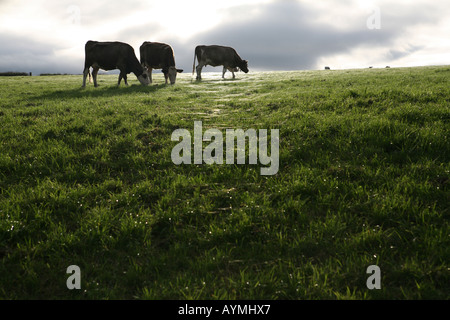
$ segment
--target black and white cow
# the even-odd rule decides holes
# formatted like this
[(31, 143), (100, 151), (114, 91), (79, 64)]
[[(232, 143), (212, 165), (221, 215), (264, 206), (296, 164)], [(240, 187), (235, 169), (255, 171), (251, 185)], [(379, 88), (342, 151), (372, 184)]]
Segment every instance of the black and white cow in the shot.
[(145, 68), (147, 68), (150, 79), (150, 83), (152, 83), (152, 69), (162, 69), (165, 79), (165, 83), (167, 84), (169, 78), (171, 84), (175, 84), (177, 74), (184, 71), (175, 67), (175, 59), (172, 47), (168, 44), (155, 42), (146, 42), (141, 45), (140, 50), (140, 59), (141, 65)]
[(119, 86), (122, 78), (127, 86), (127, 74), (133, 72), (136, 76), (142, 85), (149, 85), (149, 78), (147, 70), (144, 69), (139, 62), (132, 47), (128, 44), (120, 42), (106, 42), (88, 41), (85, 46), (85, 62), (83, 74), (83, 88), (86, 84), (86, 78), (89, 74), (89, 80), (91, 83), (91, 75), (89, 71), (90, 67), (93, 67), (92, 75), (94, 82), (94, 86), (97, 87), (97, 76), (99, 69), (110, 70), (119, 69), (120, 71), (118, 82)]
[[(235, 77), (234, 73), (240, 69), (246, 73), (248, 72), (248, 61), (242, 59), (238, 54), (234, 48), (224, 46), (214, 45), (205, 46), (201, 45), (195, 48), (195, 52), (194, 59), (192, 75), (196, 69), (197, 75), (197, 80), (201, 80), (201, 71), (203, 66), (210, 65), (214, 67), (217, 66), (223, 66), (222, 77), (223, 79), (227, 70), (231, 71), (234, 79)], [(195, 67), (195, 60), (197, 57), (198, 63), (197, 67)]]

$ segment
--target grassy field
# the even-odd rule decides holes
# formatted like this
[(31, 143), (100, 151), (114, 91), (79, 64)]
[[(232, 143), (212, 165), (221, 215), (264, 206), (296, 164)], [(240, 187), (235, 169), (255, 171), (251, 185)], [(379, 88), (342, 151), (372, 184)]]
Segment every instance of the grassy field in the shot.
[[(116, 87), (117, 75), (99, 75), (99, 87), (81, 88), (82, 76), (0, 77), (0, 299), (450, 299), (449, 252), (450, 88), (450, 66), (433, 67), (324, 71), (238, 73), (235, 81), (206, 73), (202, 82), (193, 81), (190, 74), (180, 74), (174, 86), (165, 86), (162, 74), (154, 74), (154, 84), (143, 88), (131, 73), (128, 87)], [(261, 176), (260, 165), (174, 165), (171, 160), (171, 150), (178, 143), (170, 140), (174, 129), (183, 128), (193, 131), (195, 120), (203, 121), (203, 129), (280, 129), (279, 172), (272, 176)], [(381, 271), (381, 289), (369, 290), (366, 285), (369, 265), (378, 265)], [(66, 285), (70, 264), (81, 268), (81, 290), (69, 290)]]

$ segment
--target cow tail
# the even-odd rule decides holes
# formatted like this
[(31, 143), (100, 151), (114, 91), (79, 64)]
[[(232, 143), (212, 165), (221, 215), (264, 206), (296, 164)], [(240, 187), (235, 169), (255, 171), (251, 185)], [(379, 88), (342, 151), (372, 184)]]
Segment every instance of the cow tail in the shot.
[(194, 75), (195, 67), (195, 61), (197, 57), (197, 61), (200, 63), (201, 58), (202, 60), (201, 54), (201, 50), (200, 46), (197, 46), (195, 49), (194, 57), (194, 61), (193, 66), (192, 75)]
[(91, 76), (90, 70), (88, 70), (89, 79), (89, 83), (92, 83), (93, 82)]
[(195, 67), (195, 63), (197, 52), (197, 48), (195, 48), (194, 55), (193, 67), (192, 72), (192, 76), (194, 75)]

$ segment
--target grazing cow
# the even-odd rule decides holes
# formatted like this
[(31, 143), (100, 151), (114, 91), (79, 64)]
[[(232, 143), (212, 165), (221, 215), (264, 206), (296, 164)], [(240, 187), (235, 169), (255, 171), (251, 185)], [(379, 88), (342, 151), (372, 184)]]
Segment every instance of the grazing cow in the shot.
[(85, 64), (83, 74), (83, 87), (85, 87), (87, 74), (89, 76), (89, 80), (91, 83), (91, 75), (89, 71), (90, 67), (93, 67), (92, 75), (94, 82), (94, 86), (97, 87), (97, 76), (99, 69), (108, 70), (119, 69), (120, 71), (118, 82), (119, 86), (122, 78), (127, 86), (127, 74), (133, 72), (136, 76), (142, 85), (148, 85), (149, 81), (148, 72), (142, 67), (137, 58), (132, 47), (126, 43), (118, 42), (106, 42), (88, 41), (85, 46)]
[[(248, 60), (242, 60), (240, 56), (237, 54), (236, 50), (230, 47), (221, 46), (217, 45), (213, 45), (207, 46), (202, 45), (196, 47), (195, 51), (192, 75), (194, 73), (194, 69), (196, 69), (197, 75), (197, 80), (201, 80), (201, 71), (203, 67), (207, 65), (216, 66), (223, 65), (222, 78), (224, 78), (225, 73), (228, 69), (232, 74), (234, 79), (235, 77), (234, 73), (240, 69), (246, 73), (248, 72)], [(195, 60), (197, 57), (198, 63), (197, 67), (195, 67)]]
[(144, 42), (140, 48), (140, 61), (142, 66), (148, 70), (149, 78), (152, 84), (152, 69), (162, 69), (165, 79), (165, 83), (167, 84), (169, 78), (171, 84), (175, 84), (177, 74), (184, 71), (175, 67), (175, 60), (173, 50), (171, 46), (167, 44), (155, 42)]

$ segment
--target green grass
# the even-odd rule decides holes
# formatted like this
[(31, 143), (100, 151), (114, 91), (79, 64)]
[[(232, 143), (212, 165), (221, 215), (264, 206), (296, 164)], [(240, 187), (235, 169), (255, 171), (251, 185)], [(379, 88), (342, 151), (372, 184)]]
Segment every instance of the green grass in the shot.
[[(81, 89), (82, 76), (16, 77), (0, 78), (0, 299), (449, 299), (449, 173), (450, 67), (435, 67), (324, 71), (238, 73), (236, 81), (205, 77), (202, 82), (191, 81), (191, 74), (180, 74), (175, 86), (165, 86), (161, 74), (154, 74), (154, 85), (142, 88), (131, 74), (129, 86), (116, 87), (117, 75), (99, 75), (99, 88)], [(260, 176), (260, 165), (174, 165), (171, 160), (171, 133), (178, 128), (186, 128), (192, 133), (195, 119), (203, 121), (203, 128), (280, 129), (280, 169), (275, 176)], [(368, 290), (366, 268), (374, 264), (381, 268), (381, 290)], [(68, 290), (66, 268), (77, 264), (81, 270), (81, 290)]]

